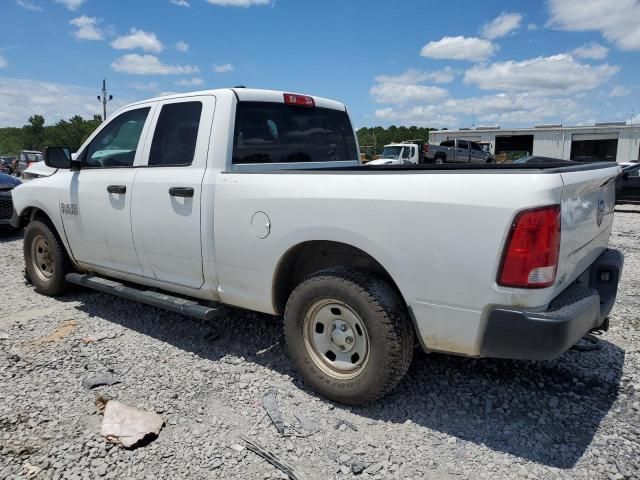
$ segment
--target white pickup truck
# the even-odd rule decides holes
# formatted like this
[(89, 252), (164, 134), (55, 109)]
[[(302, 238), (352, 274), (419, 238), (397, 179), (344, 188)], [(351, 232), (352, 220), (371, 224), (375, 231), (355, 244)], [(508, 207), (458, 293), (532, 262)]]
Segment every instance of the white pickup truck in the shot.
[(322, 98), (280, 92), (235, 88), (169, 96), (138, 102), (120, 110), (91, 135), (73, 158), (67, 148), (51, 147), (46, 152), (46, 164), (58, 169), (53, 175), (35, 179), (13, 189), (15, 227), (25, 226), (24, 251), (27, 273), (39, 293), (59, 296), (73, 283), (205, 319), (214, 318), (216, 302), (282, 316), (288, 353), (307, 384), (331, 399), (352, 404), (376, 400), (394, 387), (407, 371), (417, 341), (424, 350), (478, 357), (545, 359), (559, 356), (591, 329), (607, 329), (607, 318), (615, 300), (623, 259), (619, 252), (607, 249), (614, 213), (615, 178), (621, 170), (616, 164), (578, 165), (470, 165), (360, 166), (356, 137), (344, 104)]

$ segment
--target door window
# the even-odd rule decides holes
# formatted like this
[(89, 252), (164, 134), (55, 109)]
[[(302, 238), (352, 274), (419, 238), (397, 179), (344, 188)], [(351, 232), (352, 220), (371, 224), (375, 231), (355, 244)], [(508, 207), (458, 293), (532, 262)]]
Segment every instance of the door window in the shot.
[(196, 101), (167, 104), (163, 106), (158, 119), (151, 147), (148, 166), (186, 166), (192, 164), (194, 157), (202, 109), (202, 102)]
[(458, 143), (458, 148), (461, 149), (468, 149), (468, 142), (464, 140), (459, 140)]
[(142, 130), (151, 107), (141, 108), (142, 109), (131, 110), (123, 113), (108, 123), (106, 127), (99, 132), (89, 145), (85, 159), (85, 166), (91, 168), (129, 167), (133, 165)]
[(404, 159), (409, 159), (410, 157), (410, 147), (404, 147), (402, 157)]

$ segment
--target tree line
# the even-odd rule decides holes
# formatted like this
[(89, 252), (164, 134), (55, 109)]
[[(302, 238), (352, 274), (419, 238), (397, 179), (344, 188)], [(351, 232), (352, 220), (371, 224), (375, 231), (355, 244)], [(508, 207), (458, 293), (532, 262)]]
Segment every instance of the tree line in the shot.
[[(23, 127), (14, 127), (0, 128), (0, 155), (13, 156), (20, 150), (42, 150), (47, 146), (68, 146), (75, 152), (94, 130), (101, 124), (102, 120), (100, 116), (96, 115), (89, 120), (77, 115), (67, 120), (61, 120), (54, 125), (46, 126), (44, 117), (40, 115), (32, 115)], [(357, 130), (358, 141), (362, 151), (369, 156), (381, 153), (384, 145), (391, 143), (417, 139), (428, 140), (429, 133), (433, 128), (412, 126), (408, 127), (391, 125), (388, 129), (380, 126), (374, 127), (364, 127)]]
[(74, 116), (67, 120), (61, 120), (53, 125), (45, 126), (45, 118), (41, 115), (32, 115), (23, 127), (12, 127), (0, 128), (0, 155), (7, 156), (15, 156), (19, 150), (42, 150), (47, 146), (68, 146), (75, 152), (94, 130), (101, 124), (102, 120), (100, 116), (96, 114), (91, 120), (85, 119), (78, 115)]
[(364, 127), (357, 130), (358, 141), (362, 152), (369, 156), (381, 153), (384, 145), (391, 143), (409, 140), (423, 140), (428, 141), (429, 133), (434, 128), (411, 126), (409, 127), (392, 125), (386, 128), (380, 126), (374, 127)]

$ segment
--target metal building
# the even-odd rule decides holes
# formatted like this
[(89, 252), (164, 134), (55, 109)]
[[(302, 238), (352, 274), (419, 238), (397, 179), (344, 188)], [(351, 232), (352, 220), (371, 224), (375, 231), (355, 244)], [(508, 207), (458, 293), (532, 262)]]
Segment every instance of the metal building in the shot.
[(624, 122), (610, 122), (606, 123), (597, 123), (593, 126), (564, 127), (560, 125), (538, 125), (533, 128), (501, 129), (500, 127), (478, 127), (474, 129), (431, 131), (429, 138), (430, 143), (438, 144), (447, 139), (459, 138), (488, 144), (492, 153), (512, 160), (526, 154), (564, 159), (582, 160), (595, 159), (606, 161), (628, 162), (640, 160), (640, 124), (628, 125)]

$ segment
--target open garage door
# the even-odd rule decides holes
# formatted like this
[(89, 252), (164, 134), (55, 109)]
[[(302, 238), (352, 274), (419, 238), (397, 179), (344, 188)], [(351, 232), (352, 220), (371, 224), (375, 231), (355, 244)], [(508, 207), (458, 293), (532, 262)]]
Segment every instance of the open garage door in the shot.
[(504, 161), (515, 160), (524, 156), (532, 154), (533, 151), (534, 135), (511, 135), (509, 136), (496, 136), (495, 145), (495, 154), (499, 161)]
[(618, 133), (595, 133), (593, 134), (575, 134), (572, 136), (571, 153), (570, 159), (580, 161), (616, 161), (618, 146)]

